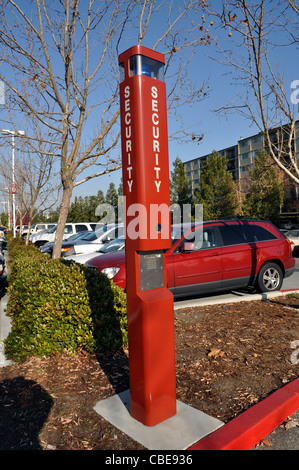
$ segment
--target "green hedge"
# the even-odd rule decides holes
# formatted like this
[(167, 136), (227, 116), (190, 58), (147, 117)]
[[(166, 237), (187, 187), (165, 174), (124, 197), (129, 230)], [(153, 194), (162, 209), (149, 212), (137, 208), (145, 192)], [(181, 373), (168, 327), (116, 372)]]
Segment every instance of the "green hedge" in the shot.
[(125, 293), (104, 275), (78, 264), (52, 259), (33, 246), (26, 246), (21, 239), (13, 239), (9, 244), (8, 250), (9, 254), (8, 303), (7, 313), (12, 319), (12, 329), (5, 342), (5, 353), (8, 358), (16, 360), (23, 360), (32, 355), (40, 357), (58, 354), (64, 351), (72, 353), (83, 350), (89, 353), (108, 350), (116, 350), (127, 346), (127, 329), (126, 298)]

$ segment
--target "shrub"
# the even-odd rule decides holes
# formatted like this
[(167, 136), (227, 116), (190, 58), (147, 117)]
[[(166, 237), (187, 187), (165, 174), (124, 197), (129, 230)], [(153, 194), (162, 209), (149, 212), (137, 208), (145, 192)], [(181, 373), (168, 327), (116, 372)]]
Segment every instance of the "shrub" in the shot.
[(26, 245), (22, 241), (14, 240), (9, 244), (10, 261), (9, 266), (9, 285), (7, 293), (9, 297), (7, 313), (12, 318), (12, 327), (11, 332), (5, 341), (5, 354), (11, 359), (22, 360), (31, 355), (42, 357), (60, 353), (66, 350), (72, 353), (83, 350), (89, 353), (106, 350), (115, 350), (127, 345), (126, 297), (123, 291), (110, 281), (102, 274), (75, 263), (71, 263), (60, 260), (54, 260), (43, 254), (35, 247)]

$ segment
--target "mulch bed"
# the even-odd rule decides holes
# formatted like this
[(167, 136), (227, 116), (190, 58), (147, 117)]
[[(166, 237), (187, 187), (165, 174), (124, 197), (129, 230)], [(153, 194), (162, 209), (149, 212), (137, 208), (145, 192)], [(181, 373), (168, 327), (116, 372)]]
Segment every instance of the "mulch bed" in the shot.
[[(291, 343), (299, 340), (299, 297), (284, 296), (267, 301), (257, 301), (188, 308), (175, 311), (176, 359), (177, 399), (225, 422), (230, 420), (281, 387), (299, 376), (299, 367)], [(115, 354), (97, 355), (56, 356), (49, 358), (31, 358), (22, 363), (0, 368), (0, 449), (85, 450), (142, 450), (142, 446), (99, 416), (93, 408), (98, 401), (129, 388), (129, 371), (127, 350)]]

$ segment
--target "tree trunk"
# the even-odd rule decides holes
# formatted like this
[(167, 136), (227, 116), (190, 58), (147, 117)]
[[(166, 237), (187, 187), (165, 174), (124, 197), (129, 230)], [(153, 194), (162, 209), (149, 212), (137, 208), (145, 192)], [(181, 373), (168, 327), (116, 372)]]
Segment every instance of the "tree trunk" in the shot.
[(64, 231), (65, 224), (67, 219), (70, 202), (72, 194), (73, 186), (72, 182), (68, 182), (70, 183), (64, 185), (61, 204), (60, 209), (60, 213), (57, 226), (54, 244), (53, 249), (53, 256), (52, 254), (53, 259), (60, 258), (61, 254), (61, 248), (63, 239)]
[(30, 231), (31, 231), (32, 221), (33, 208), (31, 207), (28, 212), (29, 219), (28, 220), (28, 226), (26, 238), (26, 245), (30, 244), (29, 243)]

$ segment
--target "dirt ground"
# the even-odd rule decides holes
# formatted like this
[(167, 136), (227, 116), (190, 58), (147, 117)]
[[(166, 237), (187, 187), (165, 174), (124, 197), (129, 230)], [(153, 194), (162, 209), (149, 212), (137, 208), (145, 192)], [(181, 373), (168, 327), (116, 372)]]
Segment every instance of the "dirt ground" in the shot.
[[(177, 399), (225, 422), (229, 421), (240, 413), (299, 376), (299, 347), (295, 348), (291, 343), (299, 340), (299, 298), (284, 296), (268, 301), (255, 301), (182, 309), (175, 312), (176, 358)], [(129, 388), (129, 372), (127, 351), (111, 355), (88, 356), (81, 354), (74, 357), (32, 358), (23, 363), (0, 368), (0, 449), (83, 450), (142, 450), (142, 446), (99, 416), (92, 408), (98, 401)]]

